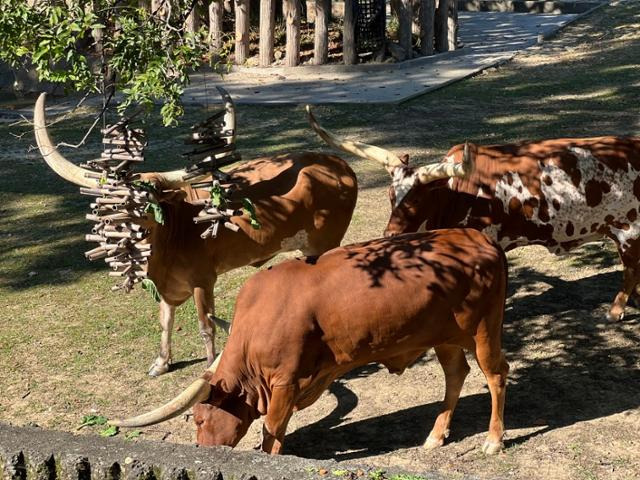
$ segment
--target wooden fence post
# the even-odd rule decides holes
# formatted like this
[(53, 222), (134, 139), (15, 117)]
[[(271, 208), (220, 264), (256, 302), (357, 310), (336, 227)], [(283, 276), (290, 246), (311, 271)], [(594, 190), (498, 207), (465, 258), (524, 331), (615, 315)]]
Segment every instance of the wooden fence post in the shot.
[(268, 66), (274, 61), (274, 42), (275, 20), (275, 0), (260, 0), (260, 27), (259, 50), (259, 62), (260, 66)]
[(210, 51), (218, 53), (222, 46), (223, 22), (223, 7), (222, 0), (211, 0), (209, 4), (209, 27), (210, 35), (209, 39), (210, 45)]
[(405, 59), (412, 59), (412, 23), (413, 17), (412, 10), (412, 0), (399, 0), (397, 3), (397, 12), (399, 27), (399, 45), (405, 53)]
[(435, 6), (435, 0), (421, 0), (420, 9), (420, 33), (421, 55), (433, 55), (434, 51), (434, 28)]
[(235, 63), (238, 65), (242, 65), (247, 59), (249, 51), (249, 0), (235, 0)]
[(448, 47), (449, 51), (453, 51), (457, 49), (458, 19), (458, 15), (457, 0), (449, 0), (448, 4), (447, 15), (447, 20), (448, 26), (447, 31)]
[(448, 51), (449, 44), (448, 35), (448, 4), (450, 0), (438, 0), (438, 5), (435, 12), (435, 44), (437, 52), (444, 52)]
[(314, 64), (319, 65), (327, 63), (328, 57), (328, 26), (331, 13), (331, 0), (315, 0), (315, 17), (314, 40)]
[(298, 3), (299, 0), (285, 0), (283, 4), (285, 20), (286, 20), (286, 49), (285, 66), (297, 66), (299, 63), (300, 39), (300, 7)]
[(348, 65), (357, 63), (357, 60), (355, 37), (356, 22), (355, 13), (355, 0), (344, 0), (344, 9), (343, 54), (343, 62)]
[(193, 8), (187, 17), (185, 23), (186, 31), (194, 33), (199, 28), (200, 24), (200, 20), (199, 15), (197, 11), (199, 2), (196, 2)]

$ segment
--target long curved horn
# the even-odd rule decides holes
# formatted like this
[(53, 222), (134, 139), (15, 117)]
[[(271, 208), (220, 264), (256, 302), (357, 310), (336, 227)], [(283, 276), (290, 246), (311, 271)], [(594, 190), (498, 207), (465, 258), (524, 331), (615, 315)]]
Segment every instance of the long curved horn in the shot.
[(310, 105), (306, 105), (306, 109), (311, 127), (324, 141), (334, 148), (340, 150), (344, 151), (365, 159), (374, 160), (382, 164), (392, 177), (395, 168), (404, 165), (399, 157), (387, 150), (378, 147), (355, 141), (343, 140), (332, 134), (318, 124), (311, 110)]
[(36, 140), (39, 150), (45, 161), (53, 171), (66, 180), (80, 186), (87, 187), (95, 187), (97, 182), (85, 176), (86, 170), (72, 163), (59, 153), (49, 136), (46, 128), (45, 107), (45, 103), (46, 93), (41, 93), (37, 100), (34, 110), (34, 131)]
[(222, 98), (225, 110), (224, 121), (224, 128), (223, 135), (227, 132), (228, 137), (225, 139), (228, 145), (235, 143), (236, 131), (236, 122), (235, 105), (231, 97), (227, 91), (220, 86), (216, 86), (217, 89)]
[[(173, 418), (183, 413), (197, 403), (201, 402), (209, 398), (211, 390), (211, 386), (209, 382), (202, 378), (200, 378), (195, 381), (175, 398), (166, 404), (151, 411), (137, 416), (122, 420), (111, 420), (108, 424), (120, 427), (140, 427), (153, 425)], [(221, 352), (207, 371), (214, 373), (217, 368), (223, 352)]]
[(463, 159), (462, 163), (439, 163), (420, 167), (416, 172), (418, 180), (424, 184), (443, 178), (456, 177), (464, 178), (469, 176), (475, 168), (475, 164), (473, 156), (470, 152), (469, 144), (466, 141), (463, 153)]
[[(224, 119), (224, 126), (221, 134), (221, 138), (225, 139), (227, 145), (231, 145), (235, 143), (236, 133), (236, 122), (235, 105), (231, 97), (227, 91), (221, 87), (215, 86), (222, 98), (223, 104), (225, 110)], [(186, 185), (194, 183), (198, 183), (203, 181), (210, 177), (210, 173), (196, 177), (190, 177), (186, 181), (184, 177), (189, 173), (184, 169), (170, 171), (157, 173), (158, 178), (161, 179), (165, 188), (179, 188)]]

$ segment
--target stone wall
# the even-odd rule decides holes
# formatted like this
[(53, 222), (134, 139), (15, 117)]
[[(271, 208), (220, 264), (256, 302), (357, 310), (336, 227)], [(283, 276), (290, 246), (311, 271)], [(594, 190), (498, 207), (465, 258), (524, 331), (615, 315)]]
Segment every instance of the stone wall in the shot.
[[(0, 423), (0, 478), (7, 480), (229, 480), (265, 480), (270, 479), (313, 480), (334, 478), (332, 472), (343, 473), (338, 477), (344, 479), (345, 465), (338, 466), (336, 462), (305, 459), (292, 456), (270, 456), (259, 452), (233, 451), (227, 447), (208, 448), (143, 440), (129, 441), (117, 438), (104, 438), (94, 435), (76, 435), (33, 427), (16, 427)], [(368, 470), (360, 470), (363, 479), (368, 479)]]

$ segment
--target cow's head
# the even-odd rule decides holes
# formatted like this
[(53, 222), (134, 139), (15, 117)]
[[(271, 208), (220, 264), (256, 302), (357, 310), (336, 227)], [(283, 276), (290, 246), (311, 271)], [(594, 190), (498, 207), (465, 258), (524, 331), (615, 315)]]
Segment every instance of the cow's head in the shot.
[[(332, 147), (363, 158), (379, 162), (388, 172), (391, 177), (389, 192), (392, 213), (384, 233), (385, 236), (417, 231), (424, 223), (433, 218), (447, 206), (438, 203), (438, 193), (447, 186), (447, 180), (454, 177), (467, 178), (474, 169), (474, 160), (467, 143), (459, 156), (454, 154), (447, 157), (443, 162), (415, 168), (409, 165), (408, 154), (400, 157), (382, 148), (354, 141), (340, 139), (319, 125), (307, 105), (310, 124), (317, 134)], [(427, 229), (436, 227), (427, 225)]]
[(224, 445), (234, 447), (246, 433), (253, 420), (259, 417), (258, 410), (247, 401), (246, 393), (239, 386), (228, 383), (220, 377), (215, 375), (215, 371), (222, 356), (222, 352), (204, 374), (170, 402), (154, 410), (141, 415), (123, 420), (114, 420), (109, 423), (121, 427), (142, 427), (156, 424), (178, 416), (193, 406), (194, 419), (197, 429), (197, 443), (206, 446)]
[(208, 400), (193, 406), (194, 421), (197, 429), (196, 440), (199, 445), (208, 446), (223, 445), (234, 447), (243, 438), (252, 422), (258, 415), (255, 408), (248, 403), (245, 395), (237, 389), (229, 389), (224, 385), (224, 381), (220, 381), (216, 384), (212, 385), (211, 392)]

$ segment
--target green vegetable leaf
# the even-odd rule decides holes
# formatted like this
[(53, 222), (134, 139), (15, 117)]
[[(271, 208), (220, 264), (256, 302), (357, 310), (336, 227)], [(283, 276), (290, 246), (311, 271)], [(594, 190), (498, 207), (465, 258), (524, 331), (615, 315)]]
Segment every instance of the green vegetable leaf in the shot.
[(156, 222), (160, 224), (164, 224), (164, 213), (161, 206), (159, 204), (152, 202), (148, 202), (144, 210), (145, 213), (152, 213)]
[(257, 229), (261, 229), (261, 224), (258, 219), (256, 214), (255, 207), (252, 201), (247, 198), (243, 198), (242, 203), (243, 201), (243, 210), (249, 217), (252, 228)]
[(119, 429), (116, 425), (112, 425), (107, 428), (101, 431), (100, 435), (104, 437), (111, 437), (116, 435), (119, 433)]
[(155, 302), (160, 303), (161, 299), (160, 295), (154, 283), (151, 279), (145, 278), (147, 279), (142, 280), (141, 284), (142, 288), (150, 293)]
[(224, 190), (219, 183), (214, 183), (210, 191), (211, 200), (214, 207), (219, 208), (226, 203), (226, 196)]
[(157, 190), (155, 186), (152, 182), (144, 180), (136, 180), (130, 183), (133, 187), (150, 193), (157, 194)]
[(125, 434), (125, 439), (128, 440), (132, 440), (141, 436), (142, 432), (138, 430), (132, 430), (134, 431), (130, 431)]
[(82, 417), (82, 422), (78, 429), (89, 426), (99, 425), (103, 425), (107, 423), (108, 419), (106, 417), (97, 415), (86, 415)]

